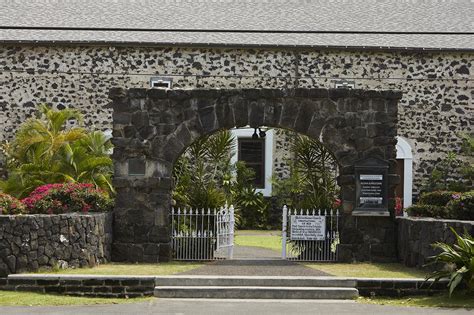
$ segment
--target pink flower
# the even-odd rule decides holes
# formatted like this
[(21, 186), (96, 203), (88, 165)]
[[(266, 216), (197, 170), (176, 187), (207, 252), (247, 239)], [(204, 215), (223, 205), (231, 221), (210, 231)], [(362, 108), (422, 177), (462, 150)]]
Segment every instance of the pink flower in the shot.
[(339, 208), (342, 204), (342, 201), (339, 199), (335, 199), (333, 203), (333, 208), (335, 209)]
[(461, 198), (461, 195), (459, 194), (452, 194), (451, 198), (452, 196), (452, 199), (455, 199), (456, 200)]
[(86, 213), (91, 209), (91, 206), (87, 204), (84, 204), (82, 208), (82, 211)]
[(395, 197), (395, 208), (394, 206), (395, 213), (397, 216), (401, 215), (403, 211), (403, 207), (401, 198), (399, 197)]

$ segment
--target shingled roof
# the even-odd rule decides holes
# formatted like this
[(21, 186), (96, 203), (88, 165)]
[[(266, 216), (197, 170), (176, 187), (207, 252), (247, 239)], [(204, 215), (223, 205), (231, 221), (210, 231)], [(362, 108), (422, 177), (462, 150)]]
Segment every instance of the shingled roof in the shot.
[(9, 43), (27, 42), (40, 43), (83, 43), (139, 45), (252, 46), (330, 47), (402, 49), (435, 49), (474, 50), (474, 31), (471, 23), (474, 12), (474, 3), (470, 0), (179, 0), (83, 0), (79, 1), (65, 0), (26, 0), (20, 1), (0, 0), (0, 42)]

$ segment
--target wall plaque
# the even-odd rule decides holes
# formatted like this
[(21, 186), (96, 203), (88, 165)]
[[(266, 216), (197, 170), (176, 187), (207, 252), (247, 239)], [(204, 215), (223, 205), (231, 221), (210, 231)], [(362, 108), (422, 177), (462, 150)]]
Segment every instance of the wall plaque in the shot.
[(290, 234), (290, 240), (325, 240), (326, 232), (326, 216), (318, 216), (296, 215), (291, 215), (290, 218), (291, 227)]
[(131, 176), (144, 176), (146, 171), (146, 160), (143, 158), (132, 158), (128, 159), (128, 175)]
[(375, 214), (388, 213), (388, 192), (387, 188), (388, 170), (388, 162), (378, 159), (371, 158), (358, 162), (355, 166), (356, 190), (356, 207), (354, 212), (365, 212), (368, 214)]

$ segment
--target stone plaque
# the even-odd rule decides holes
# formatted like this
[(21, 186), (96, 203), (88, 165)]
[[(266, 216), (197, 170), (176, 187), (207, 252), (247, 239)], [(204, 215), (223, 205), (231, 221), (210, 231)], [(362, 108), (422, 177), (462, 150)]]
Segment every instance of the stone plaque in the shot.
[(388, 162), (373, 158), (371, 158), (358, 163), (355, 165), (356, 189), (356, 205), (355, 212), (367, 212), (367, 214), (374, 213), (372, 214), (388, 213), (388, 197), (387, 192)]
[(325, 240), (326, 232), (326, 217), (324, 216), (293, 215), (291, 215), (290, 218), (291, 227), (290, 234), (290, 240)]
[(128, 175), (131, 176), (144, 176), (146, 171), (146, 162), (144, 158), (132, 158), (128, 160)]

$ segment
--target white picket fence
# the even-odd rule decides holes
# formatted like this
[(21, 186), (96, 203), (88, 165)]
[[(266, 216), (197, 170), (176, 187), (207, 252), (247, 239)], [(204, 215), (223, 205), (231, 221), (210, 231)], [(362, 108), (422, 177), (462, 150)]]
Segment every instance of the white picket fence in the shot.
[(206, 260), (229, 259), (233, 258), (234, 226), (234, 206), (226, 207), (218, 209), (179, 209), (172, 208), (170, 213), (171, 227), (171, 242), (173, 257), (176, 260), (194, 260), (201, 261)]
[(337, 247), (339, 243), (339, 230), (340, 216), (339, 211), (314, 209), (308, 210), (301, 210), (289, 209), (285, 206), (283, 207), (282, 228), (282, 259), (298, 261), (319, 261), (324, 262), (337, 261)]

